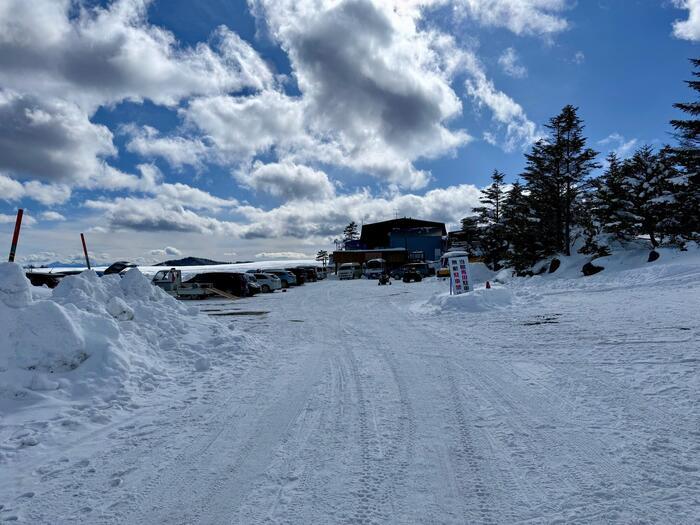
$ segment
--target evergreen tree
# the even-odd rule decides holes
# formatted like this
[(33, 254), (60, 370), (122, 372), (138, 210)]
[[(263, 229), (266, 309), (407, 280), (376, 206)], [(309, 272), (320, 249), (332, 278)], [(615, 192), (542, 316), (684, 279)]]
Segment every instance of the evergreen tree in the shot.
[(479, 226), (479, 218), (475, 215), (464, 217), (461, 221), (462, 228), (461, 229), (466, 242), (465, 249), (469, 255), (474, 255), (477, 253), (481, 240), (481, 232)]
[[(681, 166), (683, 179), (677, 181), (677, 199), (680, 210), (679, 221), (681, 225), (682, 235), (688, 238), (700, 239), (700, 101), (697, 97), (694, 102), (683, 102), (674, 104), (675, 108), (687, 114), (689, 118), (672, 120), (671, 123), (675, 130), (679, 145), (672, 151), (675, 155), (675, 162)], [(691, 59), (691, 63), (696, 70), (691, 74), (696, 78), (685, 82), (696, 94), (700, 93), (700, 74), (700, 59)]]
[(505, 175), (495, 169), (491, 177), (492, 181), (491, 185), (482, 191), (480, 202), (485, 205), (472, 210), (477, 213), (480, 232), (481, 249), (488, 266), (495, 270), (500, 269), (500, 262), (505, 255), (505, 249), (502, 218), (502, 209), (506, 194), (504, 187), (504, 179)]
[(343, 238), (345, 242), (356, 240), (359, 238), (358, 225), (352, 220), (345, 228), (343, 232)]
[(540, 221), (540, 236), (548, 240), (543, 246), (543, 257), (559, 251), (570, 256), (573, 233), (573, 229), (577, 226), (576, 217), (577, 198), (587, 176), (599, 165), (596, 161), (597, 152), (586, 146), (586, 139), (583, 135), (584, 124), (577, 114), (578, 108), (567, 104), (560, 114), (550, 120), (546, 127), (549, 131), (549, 137), (539, 141), (534, 145), (530, 154), (526, 155), (527, 164), (523, 177), (526, 181), (534, 213)]
[(629, 210), (631, 206), (624, 183), (625, 176), (622, 163), (615, 152), (611, 152), (607, 158), (607, 167), (602, 177), (593, 181), (593, 194), (591, 198), (591, 208), (592, 216), (598, 225), (601, 233), (607, 234), (620, 241), (626, 240), (630, 227), (631, 216)]
[(328, 252), (325, 250), (322, 250), (318, 251), (316, 256), (316, 260), (322, 263), (324, 269), (326, 268), (329, 257)]
[(623, 168), (623, 179), (622, 186), (629, 199), (630, 206), (628, 215), (621, 232), (626, 238), (633, 238), (642, 235), (648, 236), (653, 248), (659, 247), (660, 241), (659, 235), (671, 232), (668, 224), (675, 208), (673, 180), (676, 174), (670, 165), (669, 150), (665, 149), (657, 155), (648, 144), (637, 150), (632, 158), (625, 161)]
[(538, 227), (537, 220), (534, 216), (529, 197), (525, 194), (523, 186), (519, 182), (515, 182), (503, 202), (502, 217), (504, 236), (507, 243), (505, 258), (506, 263), (511, 266), (520, 274), (526, 271), (538, 258), (538, 252), (541, 248), (538, 241)]

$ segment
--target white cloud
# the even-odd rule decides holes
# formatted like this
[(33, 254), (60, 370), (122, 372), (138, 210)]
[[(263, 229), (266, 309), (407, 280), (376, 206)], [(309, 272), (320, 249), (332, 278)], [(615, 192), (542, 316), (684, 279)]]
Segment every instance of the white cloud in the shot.
[(678, 8), (688, 10), (688, 18), (685, 20), (678, 20), (673, 23), (673, 34), (676, 38), (693, 41), (700, 41), (700, 0), (673, 0), (674, 5)]
[(133, 126), (124, 126), (123, 131), (132, 136), (126, 146), (127, 150), (147, 158), (152, 159), (159, 157), (165, 159), (172, 167), (179, 168), (189, 165), (201, 168), (204, 160), (208, 155), (210, 150), (200, 138), (187, 138), (179, 136), (161, 136), (158, 130), (150, 126), (144, 126), (140, 128)]
[(631, 155), (638, 144), (638, 139), (634, 138), (628, 140), (619, 133), (616, 132), (611, 134), (607, 137), (597, 142), (599, 145), (607, 147), (609, 151), (615, 152), (620, 158), (627, 158)]
[(309, 200), (318, 200), (332, 197), (335, 193), (335, 188), (325, 173), (303, 165), (298, 165), (288, 162), (263, 164), (259, 161), (255, 161), (250, 172), (237, 174), (237, 179), (247, 186), (257, 191), (261, 191), (277, 197), (283, 197), (290, 200), (304, 199)]
[(524, 66), (520, 64), (519, 56), (514, 48), (509, 47), (499, 56), (498, 62), (504, 72), (508, 75), (515, 78), (523, 78), (527, 76), (527, 70)]
[[(4, 214), (0, 213), (0, 224), (15, 224), (16, 220), (16, 214)], [(27, 212), (25, 209), (22, 220), (22, 226), (30, 226), (34, 225), (38, 221), (31, 216)]]
[(585, 61), (585, 54), (581, 51), (577, 51), (574, 56), (573, 61), (575, 64), (579, 65), (584, 63)]
[(56, 182), (85, 181), (98, 178), (103, 171), (102, 158), (116, 154), (116, 149), (112, 143), (112, 134), (106, 126), (92, 124), (84, 113), (74, 104), (57, 99), (51, 100), (0, 90), (0, 135), (0, 168), (21, 179), (34, 179)]
[(149, 255), (155, 257), (164, 257), (168, 256), (173, 257), (178, 257), (182, 256), (182, 252), (176, 248), (168, 246), (162, 249), (155, 249), (149, 251)]
[(57, 212), (53, 211), (45, 211), (40, 214), (40, 219), (46, 221), (65, 221), (66, 219), (63, 215)]
[(466, 184), (431, 190), (421, 195), (393, 193), (384, 195), (375, 195), (366, 189), (343, 195), (336, 195), (310, 204), (305, 200), (291, 200), (275, 208), (266, 210), (253, 206), (240, 204), (229, 211), (241, 219), (235, 221), (196, 213), (187, 207), (169, 200), (150, 197), (131, 197), (86, 201), (86, 206), (101, 213), (101, 219), (108, 231), (170, 232), (193, 233), (247, 239), (293, 238), (300, 239), (329, 239), (339, 235), (345, 225), (352, 220), (359, 223), (393, 218), (394, 213), (405, 216), (443, 221), (453, 227), (457, 227), (459, 220), (479, 204), (480, 192), (476, 186)]
[(568, 0), (452, 0), (457, 15), (468, 16), (485, 26), (502, 27), (507, 29), (518, 35), (550, 35), (564, 31), (569, 27), (568, 21), (561, 15), (568, 9)]
[(262, 252), (255, 254), (255, 258), (260, 259), (309, 259), (314, 258), (307, 254), (300, 252)]
[(0, 6), (0, 81), (5, 87), (49, 97), (58, 97), (73, 101), (90, 113), (99, 106), (126, 100), (140, 101), (148, 98), (158, 104), (173, 105), (183, 98), (198, 94), (212, 94), (235, 91), (245, 88), (261, 89), (273, 83), (274, 79), (270, 70), (254, 49), (225, 27), (218, 28), (211, 40), (211, 45), (201, 44), (191, 47), (181, 46), (171, 32), (147, 23), (148, 0), (116, 0), (106, 8), (79, 6), (69, 0), (6, 0)]
[[(467, 79), (465, 84), (467, 92), (478, 106), (487, 106), (491, 111), (493, 120), (498, 126), (505, 127), (505, 141), (502, 146), (506, 151), (511, 152), (519, 148), (524, 148), (536, 141), (540, 135), (535, 124), (527, 116), (523, 108), (509, 96), (496, 89), (492, 81), (487, 78), (483, 72), (476, 70), (472, 79)], [(488, 132), (483, 136), (488, 142), (496, 144), (496, 138), (494, 132)]]

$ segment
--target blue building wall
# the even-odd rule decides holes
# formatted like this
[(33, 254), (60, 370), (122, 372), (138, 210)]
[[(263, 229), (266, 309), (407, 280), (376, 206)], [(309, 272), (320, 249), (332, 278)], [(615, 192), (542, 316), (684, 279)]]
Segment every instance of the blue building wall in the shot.
[(424, 256), (424, 260), (436, 260), (435, 250), (442, 250), (442, 237), (435, 235), (417, 235), (409, 233), (395, 232), (391, 232), (390, 237), (390, 248), (406, 248), (409, 253), (417, 251), (423, 252)]

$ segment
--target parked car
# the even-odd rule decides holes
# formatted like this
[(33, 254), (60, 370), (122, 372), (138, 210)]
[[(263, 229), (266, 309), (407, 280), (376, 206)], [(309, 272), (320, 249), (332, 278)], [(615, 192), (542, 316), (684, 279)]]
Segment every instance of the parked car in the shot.
[(361, 278), (362, 274), (362, 266), (358, 263), (345, 263), (340, 265), (337, 274), (339, 280), (353, 279), (357, 278)]
[(249, 293), (250, 296), (260, 293), (262, 289), (256, 278), (254, 275), (255, 274), (247, 273), (242, 274), (247, 281)]
[(319, 280), (322, 280), (327, 278), (327, 271), (325, 268), (317, 267), (316, 270), (317, 276)]
[(410, 270), (414, 270), (421, 274), (422, 277), (427, 277), (430, 273), (429, 265), (426, 263), (410, 263), (394, 270), (391, 274), (395, 279), (402, 279), (405, 273)]
[(375, 259), (372, 259), (366, 262), (364, 266), (364, 275), (369, 279), (374, 279), (378, 278), (385, 273), (386, 269), (386, 260), (379, 258)]
[(211, 273), (200, 273), (185, 281), (185, 283), (209, 283), (215, 288), (239, 297), (245, 297), (250, 295), (250, 291), (248, 286), (248, 282), (243, 273), (216, 272)]
[(296, 278), (297, 284), (299, 285), (303, 285), (307, 280), (305, 271), (299, 268), (285, 268), (285, 270), (291, 272)]
[(280, 279), (282, 288), (288, 288), (297, 285), (297, 280), (295, 275), (291, 272), (287, 270), (279, 269), (265, 269), (263, 273), (269, 273), (275, 275)]
[(305, 272), (307, 282), (316, 282), (318, 279), (316, 268), (311, 266), (299, 266), (298, 268)]
[(417, 269), (413, 268), (409, 268), (404, 271), (402, 279), (404, 283), (416, 282), (420, 282), (423, 278), (421, 274)]
[(281, 281), (276, 275), (269, 273), (255, 273), (254, 275), (257, 281), (260, 286), (263, 293), (269, 293), (273, 292), (282, 288)]

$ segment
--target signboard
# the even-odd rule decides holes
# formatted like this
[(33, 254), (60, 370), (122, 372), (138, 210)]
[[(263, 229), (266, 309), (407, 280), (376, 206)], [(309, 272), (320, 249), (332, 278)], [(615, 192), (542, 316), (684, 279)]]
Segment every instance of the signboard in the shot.
[(469, 262), (467, 256), (462, 256), (458, 257), (452, 257), (448, 259), (448, 267), (450, 271), (450, 282), (451, 294), (458, 295), (472, 290), (471, 283), (471, 279), (469, 269)]

